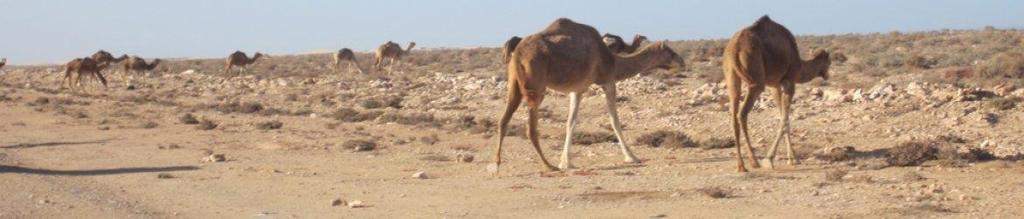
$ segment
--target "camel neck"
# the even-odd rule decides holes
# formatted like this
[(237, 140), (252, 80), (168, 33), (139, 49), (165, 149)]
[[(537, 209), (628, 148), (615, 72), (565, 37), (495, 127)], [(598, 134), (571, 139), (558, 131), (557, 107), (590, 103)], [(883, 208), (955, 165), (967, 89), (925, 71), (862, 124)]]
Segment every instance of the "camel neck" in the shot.
[(819, 76), (819, 72), (823, 70), (820, 64), (816, 64), (814, 59), (810, 60), (800, 60), (800, 66), (797, 77), (795, 83), (805, 83), (810, 81)]
[(624, 56), (615, 55), (615, 64), (612, 72), (610, 73), (615, 77), (611, 77), (616, 81), (620, 81), (634, 76), (640, 73), (656, 67), (657, 63), (657, 52), (647, 49), (630, 55)]

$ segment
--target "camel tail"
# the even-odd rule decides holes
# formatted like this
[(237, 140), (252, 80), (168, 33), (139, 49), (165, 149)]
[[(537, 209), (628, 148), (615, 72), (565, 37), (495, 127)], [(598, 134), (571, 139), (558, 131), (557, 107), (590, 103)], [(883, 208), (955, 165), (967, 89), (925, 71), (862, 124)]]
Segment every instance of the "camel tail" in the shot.
[(513, 52), (520, 42), (523, 39), (517, 36), (514, 36), (508, 40), (505, 44), (503, 48), (504, 61), (507, 63), (510, 61), (512, 52)]

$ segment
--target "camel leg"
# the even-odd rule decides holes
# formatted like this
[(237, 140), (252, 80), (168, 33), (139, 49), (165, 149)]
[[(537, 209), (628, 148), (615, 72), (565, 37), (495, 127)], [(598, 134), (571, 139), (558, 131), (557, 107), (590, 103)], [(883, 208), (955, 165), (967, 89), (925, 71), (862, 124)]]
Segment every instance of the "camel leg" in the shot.
[(499, 121), (498, 131), (499, 133), (497, 146), (495, 152), (494, 162), (489, 169), (492, 173), (496, 175), (498, 174), (501, 162), (501, 156), (503, 141), (507, 133), (507, 126), (513, 115), (520, 105), (522, 98), (522, 93), (519, 92), (518, 84), (513, 81), (509, 81), (508, 86), (506, 109)]
[(728, 73), (725, 79), (727, 87), (730, 103), (730, 117), (734, 135), (734, 141), (736, 148), (736, 156), (738, 168), (738, 172), (745, 172), (749, 171), (745, 167), (742, 157), (742, 149), (741, 151), (742, 144), (740, 131), (739, 114), (739, 110), (740, 88), (741, 84), (739, 78), (730, 73)]
[(354, 61), (356, 60), (352, 60), (348, 63), (350, 63), (350, 65), (354, 65), (357, 70), (360, 74), (365, 74), (361, 67), (359, 66), (358, 62)]
[(741, 129), (745, 138), (747, 145), (746, 149), (747, 149), (748, 156), (751, 162), (752, 167), (759, 168), (759, 165), (752, 147), (753, 147), (749, 134), (748, 121), (748, 116), (750, 112), (753, 108), (757, 100), (760, 96), (764, 89), (764, 85), (755, 84), (751, 84), (748, 88), (748, 90), (744, 98), (742, 109), (739, 114), (739, 118)]
[(788, 164), (793, 165), (799, 164), (799, 159), (795, 155), (792, 147), (790, 135), (790, 125), (789, 116), (791, 112), (791, 105), (795, 92), (795, 84), (791, 83), (785, 84), (781, 107), (784, 110), (782, 119), (784, 126), (783, 135), (785, 138), (789, 160)]
[(576, 92), (570, 92), (569, 97), (570, 105), (568, 118), (566, 124), (566, 135), (562, 153), (561, 157), (561, 161), (558, 167), (563, 170), (567, 170), (573, 168), (573, 166), (570, 161), (570, 147), (572, 144), (573, 130), (574, 132), (576, 117), (578, 112), (578, 108), (580, 101), (580, 93)]
[(550, 164), (544, 155), (541, 147), (539, 143), (538, 122), (540, 116), (538, 111), (544, 97), (545, 87), (538, 88), (527, 88), (526, 94), (526, 98), (529, 111), (528, 118), (529, 116), (528, 130), (527, 134), (533, 146), (538, 154), (543, 165), (550, 171), (556, 171), (559, 169)]
[(780, 115), (780, 125), (779, 132), (774, 142), (768, 151), (766, 157), (762, 160), (762, 164), (764, 164), (767, 168), (772, 169), (774, 168), (774, 160), (776, 153), (778, 145), (780, 144), (785, 132), (787, 123), (785, 119), (786, 115), (783, 100), (783, 96), (784, 88), (780, 86), (772, 89), (773, 96), (776, 101), (777, 105)]
[(605, 93), (607, 109), (610, 115), (611, 124), (618, 141), (619, 145), (624, 157), (624, 162), (629, 163), (640, 163), (640, 162), (628, 147), (626, 141), (624, 140), (617, 111), (617, 89), (615, 83), (610, 83), (601, 86)]

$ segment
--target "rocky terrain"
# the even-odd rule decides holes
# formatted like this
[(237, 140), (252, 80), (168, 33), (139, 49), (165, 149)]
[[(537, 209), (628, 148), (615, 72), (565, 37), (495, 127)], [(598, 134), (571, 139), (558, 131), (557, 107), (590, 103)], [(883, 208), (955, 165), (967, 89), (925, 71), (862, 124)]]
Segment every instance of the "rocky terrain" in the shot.
[[(626, 142), (644, 162), (640, 164), (623, 164), (611, 131), (601, 91), (595, 88), (583, 98), (573, 154), (576, 170), (545, 173), (524, 135), (526, 113), (517, 112), (505, 150), (503, 172), (495, 177), (484, 171), (493, 157), (497, 117), (504, 107), (505, 75), (498, 48), (456, 49), (417, 49), (391, 74), (373, 71), (361, 75), (347, 69), (332, 69), (330, 54), (274, 55), (234, 78), (222, 72), (223, 59), (173, 59), (128, 89), (113, 70), (104, 71), (113, 82), (105, 89), (93, 82), (87, 92), (74, 93), (60, 87), (61, 66), (5, 66), (0, 79), (0, 185), (5, 191), (0, 200), (0, 218), (49, 217), (189, 218), (215, 216), (236, 218), (345, 217), (516, 217), (756, 217), (786, 215), (809, 217), (1022, 217), (1024, 175), (1024, 115), (1020, 101), (1024, 96), (1024, 31), (987, 28), (979, 31), (950, 31), (798, 37), (802, 51), (825, 49), (833, 52), (832, 78), (798, 85), (791, 132), (801, 165), (787, 165), (785, 158), (776, 162), (776, 169), (754, 169), (749, 173), (737, 173), (718, 55), (725, 40), (676, 41), (671, 45), (687, 58), (689, 69), (681, 72), (654, 71), (620, 83), (620, 116), (625, 126)], [(563, 136), (568, 102), (563, 94), (550, 94), (542, 106), (541, 142), (549, 159), (557, 160)], [(778, 112), (766, 93), (750, 117), (757, 154), (762, 157), (778, 129)], [(370, 66), (370, 54), (357, 53), (361, 66)]]

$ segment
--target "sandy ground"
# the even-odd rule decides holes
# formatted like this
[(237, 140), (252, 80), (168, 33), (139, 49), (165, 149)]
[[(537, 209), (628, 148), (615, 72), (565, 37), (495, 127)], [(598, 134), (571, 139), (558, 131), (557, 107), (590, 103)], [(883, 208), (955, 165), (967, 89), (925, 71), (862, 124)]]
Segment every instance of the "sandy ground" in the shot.
[[(847, 161), (830, 163), (807, 160), (796, 167), (777, 160), (775, 170), (754, 169), (749, 173), (737, 173), (733, 148), (721, 149), (651, 147), (633, 142), (641, 135), (661, 130), (681, 131), (698, 140), (731, 137), (726, 114), (720, 104), (690, 104), (689, 92), (701, 84), (681, 78), (682, 83), (666, 84), (644, 77), (622, 81), (620, 111), (627, 141), (644, 163), (624, 164), (616, 143), (606, 142), (571, 147), (575, 171), (544, 172), (528, 140), (517, 136), (507, 137), (502, 173), (495, 177), (484, 170), (492, 160), (496, 138), (494, 131), (476, 132), (456, 128), (447, 121), (438, 125), (374, 121), (340, 122), (328, 116), (338, 108), (364, 110), (359, 101), (386, 96), (402, 96), (402, 109), (382, 109), (390, 113), (429, 113), (439, 119), (466, 116), (496, 120), (503, 106), (503, 83), (491, 77), (501, 72), (438, 73), (422, 71), (384, 78), (345, 74), (303, 78), (277, 78), (241, 77), (228, 80), (202, 73), (174, 73), (142, 80), (138, 89), (128, 90), (117, 80), (109, 88), (76, 94), (59, 89), (57, 77), (38, 71), (5, 69), (0, 89), (4, 97), (0, 103), (0, 218), (293, 218), (395, 218), (612, 218), (773, 217), (834, 218), (893, 217), (1020, 218), (1024, 201), (1024, 163), (1003, 159), (952, 166), (932, 161), (916, 167), (885, 167), (883, 151), (899, 142), (953, 133), (966, 139), (969, 146), (988, 140), (1020, 146), (1023, 115), (1019, 109), (992, 112), (1000, 116), (994, 125), (979, 118), (982, 102), (953, 102), (937, 106), (906, 98), (883, 102), (858, 102), (829, 105), (799, 96), (794, 108), (793, 138), (802, 160), (815, 150), (835, 146), (853, 146), (862, 154)], [(557, 164), (564, 132), (567, 98), (554, 93), (546, 99), (541, 141), (548, 159)], [(578, 131), (609, 133), (603, 95), (596, 89), (583, 100)], [(753, 112), (751, 122), (759, 156), (763, 154), (777, 127), (777, 112), (770, 105)], [(280, 109), (291, 113), (238, 113), (201, 106), (229, 101), (258, 101), (266, 108)], [(202, 130), (178, 120), (185, 112), (219, 124), (216, 129)], [(355, 139), (376, 141), (377, 149), (357, 153), (343, 144)], [(260, 129), (257, 123), (277, 120), (284, 125), (278, 129)], [(334, 199), (365, 204), (359, 208), (331, 205)], [(511, 126), (525, 125), (525, 110), (519, 110)], [(224, 162), (203, 162), (210, 153), (225, 155)], [(475, 156), (472, 162), (457, 162), (459, 153)], [(423, 170), (427, 179), (410, 177)], [(847, 175), (832, 179), (827, 178), (845, 170)], [(818, 85), (801, 86), (802, 92)], [(422, 140), (436, 135), (436, 142)]]

